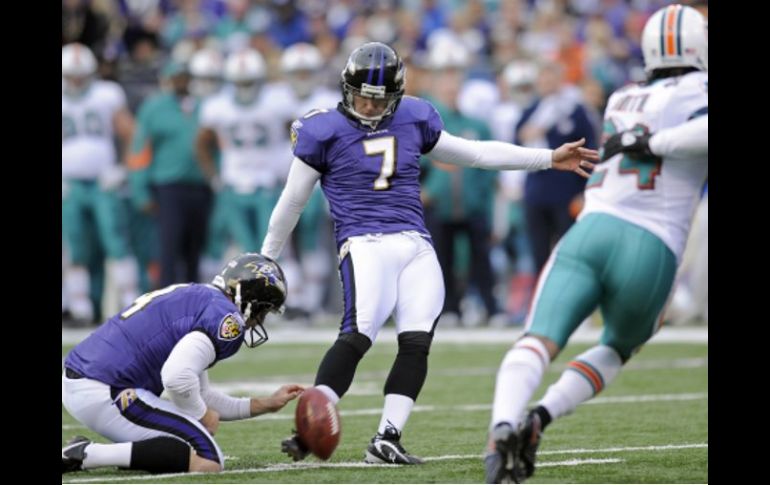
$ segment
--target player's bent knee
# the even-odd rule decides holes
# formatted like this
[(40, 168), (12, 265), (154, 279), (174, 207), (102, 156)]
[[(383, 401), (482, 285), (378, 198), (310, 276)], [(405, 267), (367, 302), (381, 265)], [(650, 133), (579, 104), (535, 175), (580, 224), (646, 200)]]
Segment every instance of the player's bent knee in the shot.
[(398, 334), (399, 353), (423, 353), (428, 354), (432, 341), (433, 336), (430, 333), (422, 331), (409, 331)]
[(561, 347), (555, 342), (549, 338), (544, 336), (532, 334), (527, 334), (523, 335), (520, 340), (529, 337), (534, 338), (541, 342), (545, 347), (549, 354), (550, 360), (553, 361), (557, 357), (561, 350)]
[(602, 340), (602, 345), (610, 348), (615, 351), (621, 360), (621, 364), (624, 365), (628, 362), (629, 359), (641, 349), (644, 343), (638, 344), (639, 345), (628, 344), (624, 345), (618, 342), (612, 341), (606, 342)]
[(416, 400), (424, 383), (427, 373), (427, 359), (432, 341), (432, 335), (427, 332), (415, 331), (411, 332), (402, 332), (398, 337), (399, 351), (383, 390), (385, 394), (400, 394)]
[(192, 472), (213, 473), (217, 473), (222, 471), (223, 467), (217, 462), (200, 457), (193, 452), (192, 450), (190, 454), (189, 471)]
[(192, 462), (191, 456), (195, 454), (186, 442), (170, 437), (157, 437), (151, 439), (135, 442), (132, 447), (130, 468), (147, 471), (151, 473), (166, 473), (185, 472), (190, 469)]
[(358, 363), (371, 346), (372, 342), (367, 336), (359, 333), (341, 334), (326, 354), (319, 367), (315, 382), (315, 386), (322, 385), (329, 386), (340, 398), (346, 393), (352, 382)]
[(354, 351), (362, 357), (372, 345), (371, 339), (365, 335), (360, 333), (346, 333), (340, 335), (335, 343), (347, 344), (354, 349)]

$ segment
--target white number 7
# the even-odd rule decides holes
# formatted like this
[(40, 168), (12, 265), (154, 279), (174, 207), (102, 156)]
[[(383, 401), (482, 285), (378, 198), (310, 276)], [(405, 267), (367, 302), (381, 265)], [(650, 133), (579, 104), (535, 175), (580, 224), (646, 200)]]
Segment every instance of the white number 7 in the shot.
[(365, 153), (368, 155), (375, 155), (382, 154), (383, 158), (380, 175), (374, 182), (374, 190), (386, 190), (390, 188), (389, 180), (394, 174), (396, 166), (396, 142), (394, 136), (363, 141)]

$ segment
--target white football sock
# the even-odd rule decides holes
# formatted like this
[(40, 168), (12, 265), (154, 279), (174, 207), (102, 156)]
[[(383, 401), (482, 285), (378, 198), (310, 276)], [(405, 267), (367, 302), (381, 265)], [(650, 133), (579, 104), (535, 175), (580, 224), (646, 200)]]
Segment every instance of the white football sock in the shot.
[(323, 392), (335, 405), (339, 402), (340, 398), (336, 393), (336, 392), (329, 387), (330, 386), (323, 385), (319, 385), (315, 387)]
[(378, 433), (383, 434), (388, 425), (394, 426), (400, 434), (407, 421), (414, 405), (415, 401), (407, 396), (396, 394), (386, 394), (383, 413), (378, 429)]
[(504, 358), (497, 375), (493, 407), (492, 419), (490, 425), (490, 429), (502, 422), (510, 423), (516, 430), (527, 404), (540, 383), (544, 372), (550, 362), (550, 356), (544, 344), (535, 337), (525, 337), (517, 342)]
[(130, 467), (132, 448), (133, 443), (128, 442), (126, 443), (102, 444), (92, 443), (85, 447), (86, 456), (82, 465), (83, 469), (88, 469), (111, 466), (124, 467)]

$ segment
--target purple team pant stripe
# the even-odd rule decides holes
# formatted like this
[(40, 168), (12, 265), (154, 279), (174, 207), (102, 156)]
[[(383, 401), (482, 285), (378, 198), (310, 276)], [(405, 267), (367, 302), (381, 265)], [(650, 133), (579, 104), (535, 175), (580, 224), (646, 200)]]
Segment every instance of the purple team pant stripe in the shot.
[(343, 261), (340, 268), (342, 282), (343, 286), (344, 310), (343, 318), (341, 328), (341, 333), (357, 332), (358, 331), (356, 322), (357, 318), (356, 301), (355, 276), (352, 260), (352, 255), (348, 254)]
[(182, 439), (195, 449), (198, 456), (221, 464), (219, 455), (215, 445), (208, 435), (184, 417), (158, 408), (153, 407), (141, 400), (138, 399), (122, 412), (124, 417), (140, 426), (169, 433)]

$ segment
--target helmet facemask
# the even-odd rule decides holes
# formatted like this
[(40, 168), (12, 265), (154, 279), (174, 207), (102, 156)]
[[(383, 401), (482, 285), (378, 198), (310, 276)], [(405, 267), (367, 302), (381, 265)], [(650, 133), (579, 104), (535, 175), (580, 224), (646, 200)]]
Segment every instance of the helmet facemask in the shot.
[(234, 95), (237, 102), (246, 105), (253, 103), (258, 97), (262, 83), (256, 79), (252, 81), (234, 82)]
[(254, 348), (264, 343), (268, 340), (268, 335), (263, 325), (265, 318), (269, 312), (278, 313), (283, 313), (283, 305), (279, 308), (275, 308), (273, 304), (250, 299), (245, 301), (241, 291), (242, 286), (239, 282), (235, 288), (234, 303), (240, 310), (244, 318), (246, 328), (246, 332), (244, 336), (244, 344), (251, 348)]
[(63, 76), (64, 82), (64, 91), (66, 95), (75, 98), (80, 96), (87, 91), (94, 78), (93, 76)]
[(298, 70), (288, 74), (288, 79), (291, 86), (297, 96), (301, 99), (306, 99), (311, 95), (316, 86), (320, 84), (319, 79), (319, 74), (317, 71), (307, 70)]
[[(254, 348), (264, 343), (268, 340), (268, 336), (266, 330), (263, 325), (264, 320), (267, 314), (271, 310), (271, 306), (263, 304), (247, 303), (243, 313), (245, 321), (246, 329), (244, 336), (244, 344), (250, 348)], [(252, 308), (256, 305), (256, 308)]]
[(222, 84), (221, 78), (213, 77), (206, 77), (200, 76), (193, 78), (190, 84), (190, 92), (194, 95), (201, 98), (210, 96), (218, 92)]

